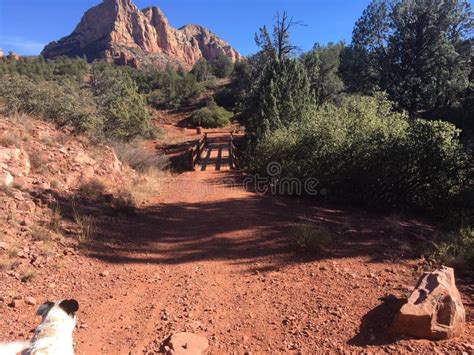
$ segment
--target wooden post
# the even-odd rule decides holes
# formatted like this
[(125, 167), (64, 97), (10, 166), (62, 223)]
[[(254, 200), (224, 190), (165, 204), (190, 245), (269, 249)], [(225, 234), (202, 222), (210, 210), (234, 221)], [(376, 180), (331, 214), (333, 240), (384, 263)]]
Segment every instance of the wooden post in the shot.
[(233, 155), (233, 135), (231, 131), (230, 135), (229, 150), (229, 168), (232, 170), (234, 168)]

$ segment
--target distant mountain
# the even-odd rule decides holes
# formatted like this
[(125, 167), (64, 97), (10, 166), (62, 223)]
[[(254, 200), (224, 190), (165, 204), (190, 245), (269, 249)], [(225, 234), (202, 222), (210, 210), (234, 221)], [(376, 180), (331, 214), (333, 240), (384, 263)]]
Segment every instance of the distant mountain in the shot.
[(241, 57), (239, 53), (226, 42), (202, 26), (194, 25), (187, 25), (178, 29), (172, 28), (169, 24), (167, 19), (158, 7), (150, 7), (140, 11), (130, 0), (104, 0), (102, 3), (86, 11), (80, 22), (72, 34), (57, 41), (52, 42), (43, 49), (42, 54), (45, 58), (51, 58), (59, 56), (86, 56), (88, 60), (103, 59), (119, 64), (136, 66), (147, 63), (152, 63), (164, 65), (169, 62), (181, 65), (186, 69), (190, 69), (199, 58), (203, 57), (210, 61), (222, 52), (234, 61)]

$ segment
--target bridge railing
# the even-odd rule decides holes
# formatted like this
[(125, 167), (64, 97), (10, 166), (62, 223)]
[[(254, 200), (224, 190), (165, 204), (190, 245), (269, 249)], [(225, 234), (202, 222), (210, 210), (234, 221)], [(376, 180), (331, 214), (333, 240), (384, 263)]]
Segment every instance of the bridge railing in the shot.
[(229, 165), (230, 169), (234, 169), (236, 166), (236, 147), (234, 143), (238, 137), (231, 131), (213, 131), (211, 132), (206, 132), (203, 137), (202, 137), (190, 148), (189, 157), (190, 166), (191, 170), (195, 170), (195, 167), (198, 163), (201, 158), (202, 153), (205, 147), (208, 145), (209, 135), (216, 134), (230, 134), (229, 147)]
[(208, 135), (206, 132), (203, 137), (197, 141), (195, 145), (191, 148), (190, 149), (190, 160), (191, 170), (195, 170), (195, 167), (199, 160), (200, 160), (202, 152), (205, 146), (207, 145)]
[(229, 166), (231, 170), (235, 168), (236, 164), (235, 165), (236, 159), (236, 148), (234, 144), (234, 138), (235, 140), (234, 133), (232, 132), (230, 133), (229, 152)]

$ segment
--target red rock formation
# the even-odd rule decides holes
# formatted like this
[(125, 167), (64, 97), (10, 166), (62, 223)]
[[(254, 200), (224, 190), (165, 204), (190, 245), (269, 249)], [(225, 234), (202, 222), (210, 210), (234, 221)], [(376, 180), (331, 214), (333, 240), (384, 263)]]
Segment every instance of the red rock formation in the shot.
[(155, 7), (150, 7), (141, 11), (129, 0), (104, 0), (102, 3), (90, 9), (86, 12), (78, 25), (71, 35), (49, 44), (44, 49), (42, 54), (46, 59), (62, 55), (71, 56), (86, 56), (88, 60), (103, 59), (121, 64), (137, 66), (141, 62), (158, 62), (163, 63), (172, 62), (181, 65), (189, 70), (197, 60), (202, 57), (211, 60), (221, 53), (225, 54), (234, 61), (240, 58), (240, 54), (227, 43), (205, 28), (195, 25), (187, 25), (179, 29), (172, 28), (159, 8)]
[(458, 336), (462, 333), (463, 326), (465, 322), (465, 312), (460, 294), (455, 284), (454, 269), (443, 266), (441, 269), (431, 272), (425, 272), (420, 279), (415, 289), (411, 295), (395, 317), (391, 329), (391, 333), (435, 340), (447, 339)]

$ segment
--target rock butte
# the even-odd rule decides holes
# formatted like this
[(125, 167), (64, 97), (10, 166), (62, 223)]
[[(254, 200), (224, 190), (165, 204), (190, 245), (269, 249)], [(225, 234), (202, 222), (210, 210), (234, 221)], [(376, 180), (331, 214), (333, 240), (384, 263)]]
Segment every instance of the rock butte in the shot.
[(207, 29), (197, 25), (187, 25), (177, 29), (170, 26), (167, 19), (158, 7), (149, 7), (140, 11), (130, 0), (105, 0), (100, 4), (91, 8), (86, 12), (72, 34), (57, 41), (52, 42), (43, 49), (42, 54), (45, 58), (53, 58), (59, 56), (67, 56), (71, 57), (84, 56), (90, 61), (97, 59), (105, 59), (120, 65), (130, 65), (136, 67), (143, 64), (151, 63), (164, 66), (168, 63), (180, 65), (189, 71), (197, 60), (203, 57), (210, 61), (220, 54), (225, 54), (234, 61), (241, 58), (240, 54), (226, 42), (218, 37)]

